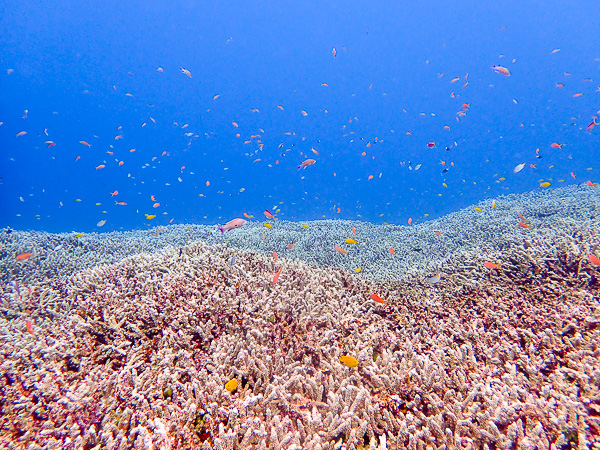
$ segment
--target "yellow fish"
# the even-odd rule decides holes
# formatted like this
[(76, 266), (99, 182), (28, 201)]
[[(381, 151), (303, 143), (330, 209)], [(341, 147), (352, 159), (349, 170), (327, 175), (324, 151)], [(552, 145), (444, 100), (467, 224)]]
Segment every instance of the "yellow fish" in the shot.
[(357, 241), (351, 238), (348, 238), (344, 241), (348, 244), (356, 244), (357, 242)]
[(84, 236), (84, 233), (79, 233), (74, 236), (76, 238), (78, 238)]
[(356, 268), (355, 271), (355, 273), (359, 273), (363, 270), (360, 268)]
[(153, 215), (145, 214), (146, 219), (149, 220), (153, 219), (157, 216), (155, 215)]
[(542, 187), (547, 187), (551, 186), (551, 183), (549, 182), (543, 182), (539, 185)]
[(263, 226), (270, 229), (273, 227), (272, 225), (268, 223), (264, 223)]
[(232, 392), (237, 388), (238, 384), (238, 380), (234, 378), (227, 382), (224, 387), (227, 391)]
[(478, 207), (475, 207), (475, 211), (480, 212), (482, 212), (482, 209)]
[(306, 224), (302, 224), (302, 226), (306, 229), (308, 229), (310, 227)]
[(351, 356), (347, 355), (343, 356), (340, 356), (339, 359), (340, 362), (349, 367), (353, 368), (358, 366), (358, 360), (355, 358)]

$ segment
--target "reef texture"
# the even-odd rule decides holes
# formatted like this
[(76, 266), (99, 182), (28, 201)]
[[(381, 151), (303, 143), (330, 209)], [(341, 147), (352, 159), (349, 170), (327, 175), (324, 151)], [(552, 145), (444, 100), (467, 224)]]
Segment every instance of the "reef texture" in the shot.
[[(369, 281), (338, 269), (318, 267), (296, 260), (268, 257), (201, 242), (137, 255), (115, 263), (91, 267), (67, 277), (2, 285), (0, 313), (0, 433), (2, 448), (95, 449), (334, 449), (403, 449), (588, 448), (600, 446), (600, 338), (599, 267), (588, 262), (587, 253), (600, 243), (597, 236), (591, 230), (575, 236), (533, 240), (527, 245), (495, 251), (493, 260), (501, 269), (484, 268), (483, 255), (475, 250), (456, 253), (444, 263), (441, 281), (431, 285), (423, 281)], [(338, 361), (341, 355), (355, 356), (359, 366), (351, 368)], [(235, 377), (239, 383), (231, 393), (224, 385)], [(376, 292), (388, 305), (369, 299)]]

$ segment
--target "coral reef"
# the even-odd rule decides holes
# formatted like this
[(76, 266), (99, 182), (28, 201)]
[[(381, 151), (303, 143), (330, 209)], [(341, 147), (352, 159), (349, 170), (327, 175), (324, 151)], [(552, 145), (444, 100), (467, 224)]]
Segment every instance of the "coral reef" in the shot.
[[(499, 269), (485, 269), (481, 252), (465, 250), (446, 259), (440, 283), (394, 279), (367, 280), (339, 269), (320, 267), (288, 258), (273, 258), (202, 242), (133, 256), (111, 264), (97, 265), (67, 276), (3, 284), (0, 311), (0, 441), (5, 448), (92, 449), (159, 448), (245, 449), (524, 448), (589, 448), (600, 445), (600, 338), (599, 271), (585, 257), (599, 243), (593, 229), (574, 235), (556, 233), (552, 241), (532, 239), (529, 245), (494, 250)], [(352, 355), (360, 362), (354, 369), (339, 362), (339, 356)], [(372, 302), (369, 294), (377, 292), (388, 304)], [(232, 391), (224, 386), (233, 378), (239, 382)], [(273, 285), (273, 275), (282, 267), (281, 276)]]

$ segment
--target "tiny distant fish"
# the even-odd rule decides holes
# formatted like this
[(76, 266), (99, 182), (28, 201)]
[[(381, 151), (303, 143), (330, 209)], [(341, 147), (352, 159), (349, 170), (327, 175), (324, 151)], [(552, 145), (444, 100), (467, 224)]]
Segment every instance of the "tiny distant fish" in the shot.
[(180, 70), (182, 73), (191, 78), (192, 78), (192, 75), (190, 71), (182, 67), (181, 66)]
[(334, 249), (340, 253), (345, 254), (348, 252), (342, 248), (338, 246), (334, 246)]
[(97, 222), (97, 226), (100, 227), (104, 226), (106, 224), (106, 220), (101, 220)]
[(230, 262), (230, 263), (232, 266), (235, 265), (236, 259), (235, 255), (231, 257)]
[(62, 249), (63, 249), (64, 245), (62, 244), (58, 244), (60, 245), (55, 246), (53, 250), (54, 251), (58, 251)]
[(482, 264), (487, 268), (492, 269), (499, 269), (500, 267), (499, 265), (492, 262), (487, 261)]
[(272, 283), (274, 286), (277, 282), (281, 274), (283, 267), (281, 267), (277, 273), (275, 275), (273, 279)]

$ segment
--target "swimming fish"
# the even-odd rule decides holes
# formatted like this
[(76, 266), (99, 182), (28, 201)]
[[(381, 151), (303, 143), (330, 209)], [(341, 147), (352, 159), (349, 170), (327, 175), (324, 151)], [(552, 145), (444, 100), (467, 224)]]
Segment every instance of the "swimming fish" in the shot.
[(296, 168), (299, 170), (303, 168), (305, 169), (307, 167), (316, 163), (316, 160), (312, 159), (308, 159), (304, 161)]
[(360, 268), (356, 268), (355, 271), (355, 273), (359, 273), (363, 270)]
[(277, 273), (275, 275), (273, 279), (272, 284), (275, 285), (279, 278), (279, 277), (281, 274), (283, 267), (281, 267)]
[(339, 359), (340, 362), (348, 367), (353, 368), (358, 366), (358, 360), (354, 357), (347, 355), (343, 355), (345, 356), (340, 356)]
[(220, 230), (222, 234), (226, 231), (229, 231), (242, 226), (248, 222), (245, 219), (237, 218), (228, 222), (218, 229)]
[(106, 224), (106, 220), (99, 220), (101, 221), (97, 222), (97, 226), (100, 227), (101, 227)]
[(525, 223), (521, 221), (520, 223), (519, 221), (519, 226), (522, 228), (530, 228), (530, 225), (528, 225)]
[(390, 248), (389, 251), (392, 255), (395, 255), (395, 250), (392, 248)]
[(182, 67), (180, 69), (181, 72), (191, 78), (192, 78), (192, 75), (190, 71)]
[(510, 76), (511, 75), (509, 69), (506, 68), (502, 66), (496, 65), (491, 66), (491, 67), (495, 72), (506, 76)]
[(354, 236), (357, 236), (357, 233), (355, 227), (352, 227), (352, 229)]
[(238, 384), (238, 380), (234, 378), (229, 381), (224, 385), (225, 389), (231, 393), (232, 392), (237, 388)]
[(552, 149), (553, 148), (555, 149), (559, 149), (561, 148), (563, 144), (559, 144), (555, 142), (550, 145)]
[(482, 264), (487, 268), (492, 269), (499, 269), (500, 267), (499, 265), (488, 261), (487, 261)]
[(435, 284), (439, 282), (441, 278), (440, 276), (434, 276), (427, 278), (427, 282), (430, 284)]
[(276, 251), (273, 251), (274, 260), (276, 263), (277, 259), (277, 255)]
[(31, 320), (27, 320), (26, 323), (26, 327), (27, 331), (31, 334), (34, 334), (33, 327), (32, 329), (32, 324)]
[(17, 255), (16, 258), (17, 261), (23, 261), (29, 258), (34, 254), (32, 253), (24, 253)]
[(351, 238), (348, 238), (344, 241), (348, 244), (356, 244), (357, 242), (357, 241)]
[(598, 266), (600, 266), (600, 258), (592, 254), (589, 254), (588, 256), (588, 260), (592, 263)]
[(269, 229), (272, 229), (273, 227), (273, 225), (269, 223), (264, 223), (263, 226)]
[(551, 186), (551, 183), (549, 182), (542, 182), (540, 185), (540, 187), (547, 187)]
[(303, 227), (306, 229), (310, 228), (308, 227), (310, 226), (306, 224), (302, 224), (302, 228)]
[(22, 131), (18, 133), (17, 132), (16, 137), (20, 137), (27, 134), (27, 132), (26, 131)]
[(267, 218), (269, 218), (274, 219), (275, 217), (269, 210), (265, 210), (264, 213)]
[(387, 302), (376, 294), (371, 294), (370, 297), (373, 301), (386, 305), (387, 305)]
[(334, 249), (339, 252), (343, 254), (345, 254), (348, 252), (342, 248), (338, 246), (334, 246)]
[(149, 220), (153, 219), (157, 216), (155, 215), (145, 214), (146, 219)]
[(520, 163), (522, 164), (518, 164), (513, 170), (513, 173), (517, 173), (521, 171), (525, 166), (525, 163)]

